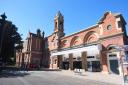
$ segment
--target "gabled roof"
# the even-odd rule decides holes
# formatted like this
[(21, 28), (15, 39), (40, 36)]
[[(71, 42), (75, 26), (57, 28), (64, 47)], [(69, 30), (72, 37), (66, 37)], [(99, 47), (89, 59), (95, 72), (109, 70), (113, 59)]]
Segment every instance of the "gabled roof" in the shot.
[(98, 22), (98, 24), (102, 23), (104, 19), (105, 19), (108, 14), (110, 14), (114, 15), (114, 17), (120, 16), (122, 14), (118, 13), (111, 13), (111, 11), (106, 11), (108, 12), (105, 12), (103, 16)]

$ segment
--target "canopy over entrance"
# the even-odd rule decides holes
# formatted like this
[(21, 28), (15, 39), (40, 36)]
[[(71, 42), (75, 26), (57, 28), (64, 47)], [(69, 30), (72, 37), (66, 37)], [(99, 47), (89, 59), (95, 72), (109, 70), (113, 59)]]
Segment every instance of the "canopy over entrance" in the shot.
[(98, 47), (102, 47), (98, 44), (97, 45), (93, 45), (85, 47), (76, 48), (68, 50), (60, 51), (51, 53), (51, 56), (63, 55), (72, 53), (76, 53), (86, 51), (87, 52), (87, 56), (94, 56), (98, 54), (100, 53), (98, 52), (102, 49)]

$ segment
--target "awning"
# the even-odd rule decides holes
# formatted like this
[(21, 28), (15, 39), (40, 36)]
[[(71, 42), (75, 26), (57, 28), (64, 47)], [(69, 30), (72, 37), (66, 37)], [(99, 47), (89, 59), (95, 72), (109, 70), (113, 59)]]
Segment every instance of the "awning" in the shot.
[(94, 56), (98, 54), (99, 54), (100, 48), (99, 50), (99, 45), (91, 45), (93, 46), (82, 47), (68, 50), (60, 51), (52, 53), (51, 52), (51, 56), (62, 55), (73, 53), (75, 53), (87, 51), (87, 56)]

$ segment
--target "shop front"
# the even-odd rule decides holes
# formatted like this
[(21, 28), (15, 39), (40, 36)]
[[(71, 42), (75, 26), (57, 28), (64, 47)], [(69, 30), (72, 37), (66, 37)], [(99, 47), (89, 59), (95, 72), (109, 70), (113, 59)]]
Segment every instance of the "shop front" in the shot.
[[(98, 45), (93, 45), (89, 46), (77, 48), (66, 50), (61, 51), (57, 52), (51, 53), (52, 56), (51, 57), (52, 62), (54, 58), (55, 56), (59, 56), (55, 59), (60, 62), (56, 64), (61, 64), (56, 66), (59, 66), (56, 68), (60, 68), (66, 70), (67, 70), (71, 69), (69, 70), (80, 69), (85, 69), (87, 71), (95, 71), (93, 72), (97, 71), (101, 71), (100, 55), (100, 51), (98, 47)], [(59, 57), (61, 57), (61, 61), (60, 59)], [(52, 63), (50, 64), (53, 65)]]

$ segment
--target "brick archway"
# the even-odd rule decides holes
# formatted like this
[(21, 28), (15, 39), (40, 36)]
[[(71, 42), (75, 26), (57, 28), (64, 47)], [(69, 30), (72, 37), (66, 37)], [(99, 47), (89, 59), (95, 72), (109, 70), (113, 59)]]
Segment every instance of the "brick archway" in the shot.
[(71, 39), (70, 46), (70, 47), (80, 45), (81, 44), (81, 40), (79, 36), (75, 36)]
[[(117, 46), (113, 44), (111, 44), (107, 46), (107, 52), (108, 50), (107, 55), (107, 59), (108, 69), (109, 73), (120, 74), (121, 72), (121, 70), (120, 67), (121, 69), (120, 64), (120, 60), (119, 62), (120, 58), (120, 54), (116, 49)], [(118, 68), (120, 69), (117, 69)]]
[(61, 43), (61, 47), (63, 48), (64, 47), (68, 44), (68, 41), (67, 40), (63, 40)]
[(108, 49), (106, 50), (111, 50), (113, 47), (113, 49), (117, 46), (113, 44), (109, 44), (106, 48)]
[(98, 41), (99, 37), (99, 36), (95, 31), (92, 31), (88, 32), (85, 36), (83, 40), (83, 43), (88, 43)]

